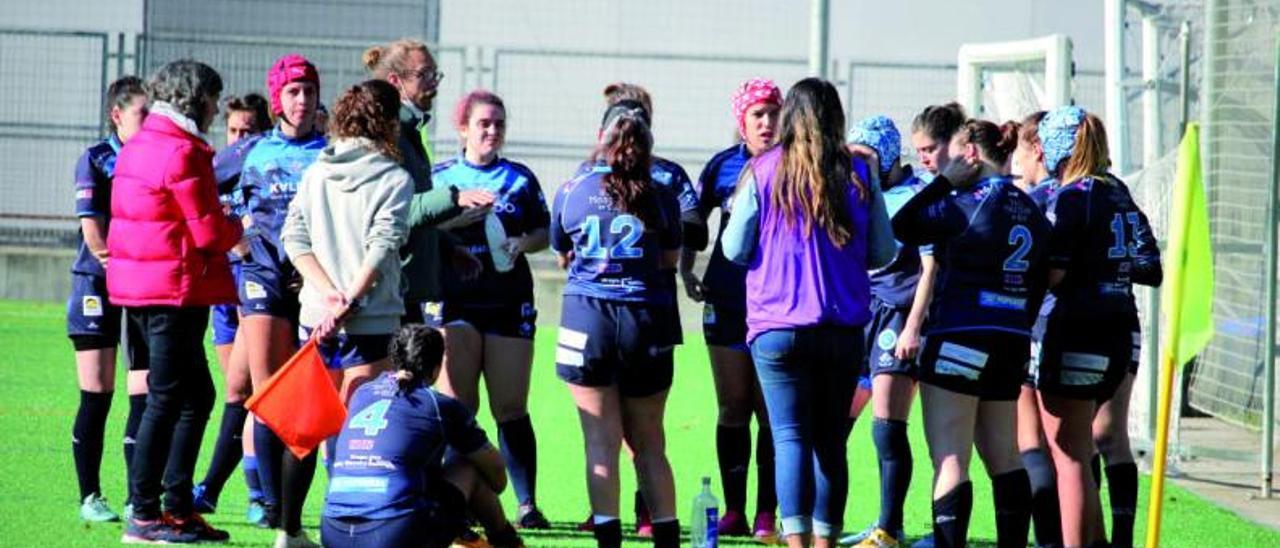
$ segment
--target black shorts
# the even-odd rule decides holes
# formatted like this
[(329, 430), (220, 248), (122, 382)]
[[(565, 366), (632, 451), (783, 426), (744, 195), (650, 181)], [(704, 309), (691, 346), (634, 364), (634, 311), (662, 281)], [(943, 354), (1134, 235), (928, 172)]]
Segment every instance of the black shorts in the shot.
[(240, 312), (244, 316), (263, 315), (291, 320), (297, 325), (300, 308), (298, 295), (286, 286), (296, 275), (296, 271), (290, 266), (286, 266), (282, 272), (278, 272), (275, 268), (251, 262), (247, 260), (241, 266), (239, 285)]
[(1012, 401), (1018, 398), (1026, 372), (1030, 343), (1027, 335), (991, 330), (973, 330), (931, 334), (925, 338), (920, 356), (920, 381), (958, 393), (972, 396), (989, 401)]
[[(317, 348), (328, 369), (344, 369), (357, 366), (371, 364), (388, 357), (390, 344), (393, 334), (351, 334), (340, 332), (327, 339), (319, 342)], [(309, 340), (313, 328), (302, 325), (299, 329), (299, 340), (304, 341)]]
[(71, 292), (66, 305), (66, 331), (76, 351), (98, 350), (116, 347), (120, 342), (123, 313), (121, 308), (109, 303), (106, 288), (106, 281), (104, 277), (85, 274), (72, 274)]
[(869, 377), (884, 374), (892, 374), (905, 375), (915, 380), (919, 377), (919, 369), (914, 360), (900, 360), (895, 357), (896, 345), (910, 311), (896, 308), (877, 299), (873, 299), (871, 305), (872, 316), (870, 322), (864, 327), (866, 355), (866, 361), (862, 370)]
[(1049, 318), (1040, 350), (1037, 387), (1041, 392), (1068, 398), (1101, 402), (1109, 400), (1130, 370), (1135, 354), (1134, 333), (1124, 326), (1097, 326), (1076, 321), (1064, 314), (1055, 314)]
[(745, 310), (739, 308), (720, 305), (708, 301), (704, 304), (703, 319), (703, 328), (705, 343), (709, 346), (720, 346), (750, 353), (746, 340), (747, 330)]
[(591, 387), (617, 386), (623, 397), (646, 397), (670, 388), (673, 376), (673, 346), (669, 341), (669, 334), (662, 324), (672, 314), (671, 306), (612, 301), (574, 295), (565, 295), (557, 341), (556, 359), (558, 376), (567, 383)]
[(473, 327), (482, 334), (532, 340), (536, 332), (537, 311), (532, 302), (528, 301), (515, 304), (493, 305), (470, 305), (453, 301), (427, 301), (420, 303), (422, 323), (431, 327), (442, 328), (452, 324), (464, 323)]
[(1040, 314), (1033, 325), (1030, 346), (1030, 353), (1027, 371), (1023, 384), (1034, 389), (1037, 385), (1037, 380), (1039, 373), (1041, 347), (1048, 321), (1048, 314)]

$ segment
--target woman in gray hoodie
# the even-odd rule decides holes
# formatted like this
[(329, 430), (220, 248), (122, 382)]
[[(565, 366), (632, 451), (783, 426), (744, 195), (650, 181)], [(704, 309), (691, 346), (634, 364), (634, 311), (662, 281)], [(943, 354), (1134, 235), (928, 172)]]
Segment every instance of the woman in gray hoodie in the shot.
[(387, 368), (388, 344), (398, 328), (404, 307), (399, 288), (401, 274), (398, 251), (407, 238), (407, 214), (414, 186), (408, 173), (398, 165), (397, 137), (399, 101), (397, 91), (384, 81), (370, 80), (346, 90), (336, 102), (330, 124), (330, 143), (304, 174), (288, 212), (281, 239), (288, 256), (303, 277), (300, 323), (307, 335), (320, 339), (320, 349), (330, 369), (340, 370), (339, 392), (345, 403), (357, 387)]

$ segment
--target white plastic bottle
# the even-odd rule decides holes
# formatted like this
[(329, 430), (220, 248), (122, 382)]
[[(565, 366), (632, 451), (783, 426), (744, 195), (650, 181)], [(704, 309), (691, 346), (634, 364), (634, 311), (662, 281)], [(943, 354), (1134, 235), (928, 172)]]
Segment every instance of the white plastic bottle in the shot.
[(718, 544), (718, 528), (719, 514), (718, 501), (711, 491), (711, 477), (702, 477), (702, 490), (695, 498), (693, 502), (693, 513), (690, 521), (691, 535), (691, 548), (716, 548)]

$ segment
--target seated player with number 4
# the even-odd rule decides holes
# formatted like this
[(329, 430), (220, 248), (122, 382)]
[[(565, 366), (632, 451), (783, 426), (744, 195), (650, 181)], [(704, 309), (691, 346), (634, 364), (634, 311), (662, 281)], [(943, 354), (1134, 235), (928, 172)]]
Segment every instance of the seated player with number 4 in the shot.
[(502, 458), (476, 423), (472, 412), (462, 403), (437, 391), (431, 386), (440, 373), (445, 341), (437, 329), (414, 323), (401, 328), (390, 345), (392, 370), (357, 388), (350, 402), (348, 420), (339, 436), (322, 521), (322, 541), (326, 547), (449, 547), (466, 527), (468, 513), (486, 528), (488, 544), (499, 548), (524, 546), (503, 512), (497, 496), (508, 483)]

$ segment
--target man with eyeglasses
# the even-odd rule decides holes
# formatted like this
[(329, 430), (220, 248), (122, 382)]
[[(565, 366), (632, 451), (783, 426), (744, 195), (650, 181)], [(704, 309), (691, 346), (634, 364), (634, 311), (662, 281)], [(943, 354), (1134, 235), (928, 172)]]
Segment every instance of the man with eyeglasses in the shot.
[(454, 218), (474, 220), (487, 214), (493, 203), (493, 194), (481, 190), (459, 191), (451, 187), (435, 188), (432, 183), (431, 147), (427, 130), (434, 98), (443, 75), (438, 69), (435, 60), (423, 42), (411, 39), (401, 39), (385, 45), (373, 46), (363, 53), (363, 62), (376, 78), (385, 80), (398, 90), (401, 98), (399, 148), (402, 156), (400, 165), (409, 172), (415, 182), (415, 193), (409, 212), (410, 233), (408, 242), (401, 251), (404, 279), (407, 285), (404, 297), (406, 305), (405, 322), (421, 323), (423, 303), (442, 301), (442, 283), (444, 270), (450, 267), (459, 277), (468, 278), (479, 273), (480, 262), (461, 246), (456, 246), (440, 225)]

